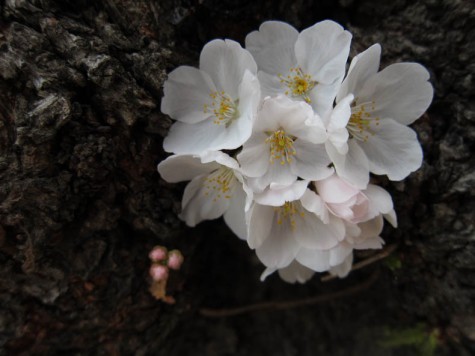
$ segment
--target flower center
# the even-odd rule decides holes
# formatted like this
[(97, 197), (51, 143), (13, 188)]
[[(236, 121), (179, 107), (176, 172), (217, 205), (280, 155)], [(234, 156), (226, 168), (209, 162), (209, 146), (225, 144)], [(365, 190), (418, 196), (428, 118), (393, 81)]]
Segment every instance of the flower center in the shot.
[(300, 209), (298, 202), (294, 201), (290, 202), (285, 202), (282, 206), (273, 208), (277, 215), (277, 219), (276, 221), (278, 225), (282, 225), (285, 221), (289, 222), (292, 229), (293, 229), (297, 226), (295, 218), (298, 217), (304, 217), (305, 213)]
[(214, 114), (215, 118), (213, 123), (219, 125), (225, 125), (227, 128), (239, 115), (238, 106), (239, 100), (233, 101), (231, 97), (223, 91), (219, 92), (212, 92), (210, 96), (213, 100), (211, 104), (212, 105), (204, 104), (204, 112)]
[(300, 97), (309, 104), (312, 102), (308, 94), (315, 86), (319, 82), (312, 80), (311, 76), (304, 73), (300, 67), (290, 68), (290, 74), (285, 77), (283, 75), (279, 74), (280, 83), (284, 84), (288, 88), (285, 92), (286, 95), (294, 97)]
[(373, 101), (360, 104), (357, 104), (356, 99), (355, 99), (352, 105), (351, 112), (351, 116), (348, 123), (346, 127), (350, 134), (350, 136), (361, 141), (366, 142), (370, 136), (374, 136), (374, 131), (371, 125), (378, 126), (380, 118), (376, 117), (376, 118), (371, 117), (371, 114), (367, 111), (367, 107), (371, 107), (371, 111), (375, 109), (375, 102)]
[(266, 138), (265, 142), (270, 145), (270, 163), (273, 164), (275, 160), (280, 161), (281, 166), (282, 165), (293, 162), (291, 157), (295, 155), (296, 151), (293, 146), (294, 141), (295, 137), (286, 134), (284, 130), (278, 130), (272, 133), (267, 133), (270, 135)]
[(205, 188), (204, 194), (207, 196), (212, 195), (214, 203), (220, 198), (230, 199), (234, 190), (236, 179), (233, 170), (227, 167), (223, 166), (218, 169), (214, 171), (208, 176), (204, 182)]

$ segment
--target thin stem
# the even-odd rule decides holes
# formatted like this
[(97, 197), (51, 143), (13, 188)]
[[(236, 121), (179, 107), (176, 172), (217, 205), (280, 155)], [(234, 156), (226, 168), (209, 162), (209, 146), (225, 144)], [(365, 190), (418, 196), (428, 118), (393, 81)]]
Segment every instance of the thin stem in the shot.
[[(364, 260), (354, 264), (351, 269), (351, 271), (357, 270), (367, 266), (387, 257), (393, 253), (397, 248), (399, 246), (396, 244), (392, 244), (394, 245), (390, 245), (386, 248), (380, 252)], [(326, 275), (322, 277), (321, 278), (321, 282), (325, 282), (338, 278), (338, 276), (329, 274)]]
[(233, 316), (239, 315), (256, 311), (271, 310), (280, 310), (289, 309), (321, 303), (356, 294), (370, 287), (379, 277), (379, 271), (375, 271), (367, 280), (362, 283), (343, 290), (338, 291), (312, 297), (287, 301), (274, 301), (252, 304), (234, 308), (212, 309), (214, 308), (203, 308), (199, 310), (200, 314), (205, 317), (214, 318)]

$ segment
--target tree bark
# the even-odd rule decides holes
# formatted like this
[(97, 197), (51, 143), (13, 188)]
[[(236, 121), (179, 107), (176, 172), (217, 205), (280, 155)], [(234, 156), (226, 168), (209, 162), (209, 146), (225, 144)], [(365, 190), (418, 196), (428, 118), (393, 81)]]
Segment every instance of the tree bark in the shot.
[[(475, 5), (471, 1), (453, 0), (395, 1), (357, 0), (323, 1), (149, 0), (63, 0), (6, 0), (1, 3), (0, 82), (0, 354), (264, 355), (389, 355), (432, 354), (432, 343), (436, 344), (435, 355), (468, 355), (475, 352), (475, 204), (474, 141)], [(421, 63), (429, 69), (436, 96), (427, 113), (413, 125), (426, 154), (422, 168), (402, 182), (377, 181), (393, 194), (400, 225), (398, 229), (385, 229), (383, 237), (389, 245), (398, 247), (390, 256), (351, 273), (346, 279), (323, 282), (317, 277), (305, 285), (289, 285), (274, 277), (261, 284), (259, 276), (263, 269), (245, 243), (234, 237), (221, 221), (207, 222), (188, 230), (177, 218), (183, 186), (164, 183), (156, 171), (156, 164), (167, 156), (160, 147), (172, 120), (160, 113), (161, 88), (168, 72), (181, 64), (195, 65), (202, 46), (213, 38), (230, 38), (241, 41), (264, 20), (280, 19), (302, 29), (328, 17), (338, 21), (353, 33), (352, 56), (378, 41), (383, 46), (382, 65), (408, 60)], [(157, 244), (180, 249), (186, 258), (184, 268), (172, 276), (168, 290), (178, 301), (172, 306), (155, 300), (148, 291), (148, 251)], [(215, 311), (249, 305), (241, 315), (219, 317)]]

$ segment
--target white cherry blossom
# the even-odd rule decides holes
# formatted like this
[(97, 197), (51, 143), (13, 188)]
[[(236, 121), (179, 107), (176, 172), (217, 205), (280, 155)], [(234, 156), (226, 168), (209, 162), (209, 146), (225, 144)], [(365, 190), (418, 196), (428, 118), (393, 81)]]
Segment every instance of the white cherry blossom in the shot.
[(247, 213), (248, 233), (248, 244), (252, 249), (256, 249), (256, 253), (261, 262), (267, 267), (277, 269), (287, 267), (302, 249), (328, 250), (334, 247), (344, 238), (345, 230), (343, 221), (330, 217), (326, 224), (321, 218), (321, 211), (324, 207), (315, 203), (311, 191), (307, 189), (308, 181), (298, 181), (292, 186), (279, 188), (279, 194), (275, 194), (271, 188), (258, 195)]
[(338, 121), (328, 123), (327, 129), (337, 131), (347, 130), (349, 135), (347, 152), (343, 151), (329, 139), (326, 144), (327, 151), (339, 175), (351, 181), (359, 187), (364, 187), (368, 180), (368, 172), (380, 175), (387, 175), (389, 179), (399, 181), (420, 167), (422, 162), (422, 150), (415, 132), (407, 127), (424, 113), (432, 100), (433, 89), (429, 81), (429, 72), (418, 63), (401, 63), (390, 65), (378, 73), (381, 49), (378, 43), (352, 59), (348, 74), (342, 84), (337, 97), (337, 103), (346, 106), (351, 102), (351, 112), (345, 121), (341, 116)]
[(182, 201), (182, 213), (178, 216), (185, 221), (188, 226), (192, 227), (204, 220), (211, 220), (223, 216), (226, 223), (236, 235), (242, 239), (247, 239), (247, 230), (245, 218), (245, 207), (248, 196), (245, 190), (251, 194), (243, 184), (243, 178), (239, 171), (239, 166), (236, 160), (221, 152), (207, 152), (200, 155), (174, 155), (167, 158), (158, 165), (158, 170), (164, 180), (171, 183), (191, 180), (185, 189)]
[(200, 154), (208, 150), (236, 149), (244, 143), (250, 136), (260, 97), (259, 83), (256, 76), (257, 70), (256, 64), (250, 53), (241, 47), (237, 42), (230, 40), (214, 40), (205, 45), (200, 56), (199, 69), (187, 66), (181, 66), (170, 73), (164, 85), (164, 95), (161, 106), (161, 111), (176, 120), (164, 142), (164, 150), (178, 154)]
[(246, 47), (253, 55), (257, 63), (259, 70), (258, 76), (261, 83), (263, 94), (273, 96), (284, 93), (294, 100), (300, 100), (310, 104), (317, 113), (322, 116), (331, 108), (339, 87), (343, 79), (352, 35), (335, 22), (326, 20), (304, 30), (300, 33), (294, 28), (288, 24), (276, 21), (263, 22), (258, 31), (251, 32), (246, 38)]
[(237, 157), (244, 175), (248, 178), (249, 185), (255, 192), (261, 192), (271, 184), (290, 185), (299, 178), (310, 180), (322, 179), (332, 174), (333, 169), (328, 168), (330, 161), (322, 144), (326, 138), (325, 130), (321, 121), (313, 112), (311, 107), (304, 102), (293, 101), (285, 96), (281, 95), (273, 98), (266, 98), (263, 103), (253, 129), (252, 135), (248, 141), (244, 143), (242, 151)]

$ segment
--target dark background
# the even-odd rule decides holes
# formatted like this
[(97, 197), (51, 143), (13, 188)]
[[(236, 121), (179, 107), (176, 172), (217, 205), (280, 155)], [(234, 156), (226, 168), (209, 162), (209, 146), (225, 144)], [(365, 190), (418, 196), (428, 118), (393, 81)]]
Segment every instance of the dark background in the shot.
[[(0, 80), (0, 354), (10, 355), (128, 355), (470, 355), (475, 353), (475, 331), (474, 142), (475, 4), (467, 0), (382, 1), (370, 0), (311, 1), (211, 0), (107, 0), (101, 1), (1, 0)], [(241, 42), (266, 19), (279, 19), (290, 23), (300, 30), (328, 17), (339, 22), (353, 33), (352, 56), (378, 41), (383, 46), (382, 66), (401, 61), (417, 61), (429, 69), (436, 96), (427, 113), (414, 124), (426, 156), (422, 168), (402, 182), (377, 181), (393, 194), (400, 225), (398, 229), (385, 229), (383, 236), (387, 243), (399, 247), (389, 258), (354, 272), (347, 279), (321, 282), (317, 276), (305, 285), (288, 285), (273, 275), (264, 284), (258, 281), (263, 268), (245, 243), (232, 236), (221, 221), (204, 223), (189, 230), (176, 218), (184, 185), (165, 184), (156, 173), (156, 164), (166, 156), (160, 145), (172, 121), (160, 113), (161, 88), (167, 72), (182, 64), (196, 65), (201, 47), (213, 38), (231, 38)], [(156, 244), (181, 249), (186, 259), (181, 271), (172, 275), (168, 288), (178, 303), (169, 306), (153, 299), (148, 290), (148, 251)], [(202, 308), (228, 308), (260, 302), (293, 300), (343, 291), (344, 296), (304, 307), (254, 311), (234, 317), (208, 318), (200, 314)], [(360, 289), (354, 293), (344, 292), (351, 288)]]

